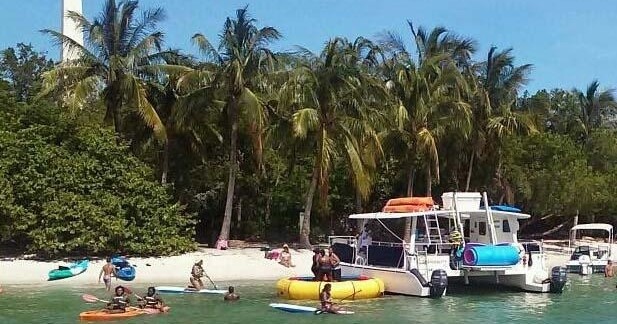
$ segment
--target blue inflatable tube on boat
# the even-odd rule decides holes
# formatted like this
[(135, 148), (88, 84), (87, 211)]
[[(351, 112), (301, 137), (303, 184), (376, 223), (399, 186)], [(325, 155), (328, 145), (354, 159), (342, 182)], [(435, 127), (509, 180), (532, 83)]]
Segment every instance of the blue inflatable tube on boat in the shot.
[(519, 251), (517, 247), (509, 245), (485, 245), (471, 244), (466, 246), (463, 255), (463, 261), (464, 265), (473, 266), (509, 266), (517, 264), (520, 260)]

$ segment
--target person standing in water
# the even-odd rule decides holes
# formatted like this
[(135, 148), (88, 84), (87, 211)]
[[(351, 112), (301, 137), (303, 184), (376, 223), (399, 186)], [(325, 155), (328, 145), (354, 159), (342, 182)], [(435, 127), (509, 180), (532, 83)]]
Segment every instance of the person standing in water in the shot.
[(204, 288), (204, 285), (201, 278), (204, 276), (203, 261), (204, 260), (198, 260), (193, 266), (191, 271), (191, 275), (190, 282), (193, 288), (199, 291), (200, 290)]
[(224, 295), (224, 300), (227, 301), (236, 301), (240, 299), (240, 296), (235, 293), (235, 289), (233, 286), (229, 286), (228, 288), (228, 292)]
[(612, 260), (608, 260), (607, 263), (607, 265), (605, 267), (605, 277), (613, 277), (614, 275), (614, 268), (612, 262)]
[(328, 282), (332, 281), (332, 265), (330, 257), (323, 249), (320, 251), (319, 258), (319, 271), (318, 280), (320, 281), (324, 281)]
[(321, 306), (320, 311), (335, 314), (340, 310), (340, 307), (339, 307), (332, 302), (331, 295), (331, 284), (327, 283), (329, 284), (325, 284), (320, 294), (320, 298)]
[(106, 290), (109, 291), (111, 290), (111, 279), (112, 275), (117, 277), (115, 268), (111, 262), (111, 258), (107, 258), (106, 263), (102, 268), (99, 275), (98, 282), (100, 283), (102, 276), (106, 287)]
[(341, 281), (341, 275), (340, 258), (335, 254), (332, 246), (330, 246), (328, 250), (328, 253), (332, 267), (332, 281)]

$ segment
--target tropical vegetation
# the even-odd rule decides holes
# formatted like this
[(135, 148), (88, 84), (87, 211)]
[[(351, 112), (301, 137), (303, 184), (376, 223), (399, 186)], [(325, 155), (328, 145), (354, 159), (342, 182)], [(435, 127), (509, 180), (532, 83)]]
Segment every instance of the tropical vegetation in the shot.
[[(491, 47), (487, 53), (479, 53), (474, 40), (443, 27), (426, 28), (407, 22), (408, 31), (403, 36), (388, 31), (374, 38), (348, 39), (333, 35), (317, 53), (300, 46), (288, 52), (274, 52), (270, 46), (285, 32), (259, 23), (245, 6), (225, 20), (217, 41), (198, 33), (189, 36), (199, 53), (197, 57), (176, 49), (166, 49), (159, 23), (166, 17), (163, 8), (141, 9), (137, 1), (108, 1), (94, 20), (75, 13), (68, 14), (85, 33), (85, 46), (53, 30), (43, 30), (58, 44), (72, 49), (78, 59), (53, 64), (29, 45), (21, 44), (3, 51), (0, 58), (0, 230), (2, 245), (18, 246), (45, 255), (122, 251), (141, 254), (177, 253), (191, 249), (194, 241), (211, 244), (220, 240), (297, 241), (305, 248), (333, 233), (354, 233), (356, 225), (345, 218), (349, 213), (379, 210), (388, 198), (399, 196), (438, 196), (447, 191), (487, 191), (492, 202), (515, 205), (535, 216), (522, 226), (525, 233), (556, 233), (576, 215), (598, 221), (615, 222), (617, 187), (617, 102), (613, 90), (592, 79), (586, 89), (546, 89), (532, 94), (523, 91), (534, 66), (516, 61), (514, 49)], [(401, 235), (409, 236), (409, 226), (401, 226)]]

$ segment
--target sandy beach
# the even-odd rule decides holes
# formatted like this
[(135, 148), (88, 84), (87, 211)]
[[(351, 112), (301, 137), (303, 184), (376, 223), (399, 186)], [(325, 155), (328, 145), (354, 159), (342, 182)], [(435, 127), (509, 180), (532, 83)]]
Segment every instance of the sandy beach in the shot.
[[(274, 260), (266, 259), (263, 251), (257, 248), (249, 248), (222, 250), (203, 248), (195, 252), (177, 256), (150, 258), (130, 258), (130, 263), (136, 266), (137, 274), (136, 279), (131, 283), (137, 285), (175, 284), (184, 285), (188, 282), (191, 266), (196, 260), (203, 259), (206, 272), (215, 282), (224, 282), (262, 280), (275, 280), (286, 277), (295, 276), (312, 276), (310, 271), (312, 252), (307, 250), (291, 250), (293, 263), (297, 266), (290, 268), (286, 268)], [(60, 261), (46, 262), (18, 259), (0, 261), (0, 285), (43, 285), (47, 286), (64, 285), (82, 285), (97, 284), (99, 272), (105, 261), (101, 260), (92, 260), (86, 272), (78, 276), (62, 280), (50, 282), (46, 281), (48, 272), (65, 263)], [(553, 251), (547, 249), (548, 263), (549, 267), (560, 265), (565, 265), (569, 255), (561, 251)]]
[[(220, 250), (212, 249), (201, 249), (195, 252), (177, 256), (150, 258), (129, 258), (130, 263), (136, 266), (137, 276), (131, 284), (140, 285), (173, 284), (184, 285), (188, 283), (191, 267), (196, 260), (203, 259), (205, 272), (216, 282), (228, 282), (236, 280), (276, 280), (284, 277), (313, 275), (310, 271), (312, 252), (307, 250), (291, 250), (292, 256), (292, 262), (297, 266), (290, 268), (286, 268), (274, 260), (266, 259), (263, 252), (256, 248)], [(62, 280), (47, 282), (48, 272), (66, 263), (60, 261), (50, 262), (44, 262), (20, 259), (7, 260), (0, 261), (0, 285), (43, 285), (47, 286), (62, 285), (80, 285), (97, 284), (100, 269), (105, 264), (105, 260), (97, 260), (91, 261), (88, 270), (84, 273), (74, 277)], [(208, 283), (205, 277), (203, 283)]]

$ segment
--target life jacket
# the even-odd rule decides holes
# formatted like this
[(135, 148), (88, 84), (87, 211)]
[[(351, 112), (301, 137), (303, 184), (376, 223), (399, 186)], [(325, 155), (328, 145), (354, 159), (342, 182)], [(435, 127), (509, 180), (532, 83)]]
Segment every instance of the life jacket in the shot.
[(146, 306), (154, 306), (158, 305), (158, 302), (156, 297), (155, 295), (153, 296), (147, 296), (144, 298), (146, 302)]
[(127, 300), (125, 296), (114, 296), (111, 302), (112, 306), (115, 308), (125, 308), (127, 304)]

